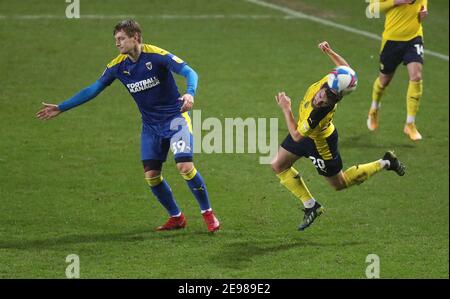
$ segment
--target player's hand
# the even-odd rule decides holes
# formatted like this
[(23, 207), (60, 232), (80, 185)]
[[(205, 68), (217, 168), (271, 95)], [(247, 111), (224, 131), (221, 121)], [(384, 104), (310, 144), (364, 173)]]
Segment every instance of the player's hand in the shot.
[(419, 13), (419, 19), (421, 23), (428, 15), (428, 10), (422, 6), (422, 8), (420, 12)]
[(318, 48), (319, 48), (326, 54), (332, 53), (332, 50), (328, 42), (326, 41), (324, 41), (318, 44)]
[(182, 114), (183, 113), (187, 111), (191, 110), (194, 104), (194, 97), (190, 94), (185, 94), (179, 99), (184, 102), (180, 110)]
[(291, 99), (284, 93), (286, 92), (279, 92), (275, 97), (277, 103), (283, 111), (290, 110), (291, 110)]
[(42, 103), (44, 107), (39, 111), (36, 114), (37, 118), (38, 118), (42, 120), (47, 120), (53, 118), (57, 116), (62, 112), (58, 107), (57, 105), (53, 104), (49, 104), (42, 102), (44, 103)]

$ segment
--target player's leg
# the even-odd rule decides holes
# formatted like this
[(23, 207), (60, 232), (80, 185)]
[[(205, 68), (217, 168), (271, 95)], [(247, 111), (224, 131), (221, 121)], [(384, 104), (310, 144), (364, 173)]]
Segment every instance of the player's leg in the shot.
[(383, 170), (390, 170), (396, 172), (399, 176), (403, 176), (405, 173), (405, 167), (398, 159), (392, 151), (388, 151), (381, 159), (369, 163), (363, 164), (359, 164), (351, 167), (344, 171), (345, 172), (341, 171), (335, 175), (326, 178), (332, 187), (337, 191), (345, 189), (350, 187), (354, 185), (358, 185), (366, 181), (372, 176), (377, 173)]
[(178, 170), (182, 176), (185, 180), (189, 188), (193, 194), (196, 199), (198, 203), (202, 214), (212, 210), (207, 190), (204, 180), (192, 161), (188, 162), (182, 162), (178, 161), (176, 165)]
[(158, 227), (157, 230), (169, 230), (183, 228), (186, 226), (186, 221), (175, 200), (171, 189), (167, 182), (163, 178), (161, 173), (163, 162), (166, 160), (168, 148), (168, 144), (164, 144), (162, 140), (157, 136), (156, 136), (149, 130), (143, 129), (141, 136), (141, 154), (144, 170), (145, 179), (149, 186), (152, 192), (161, 204), (167, 211), (169, 215), (168, 221), (164, 224)]
[(373, 85), (372, 94), (372, 101), (371, 106), (368, 113), (367, 126), (370, 131), (373, 131), (377, 129), (379, 124), (379, 112), (381, 105), (381, 99), (386, 87), (388, 86), (394, 75), (395, 74), (386, 74), (380, 73)]
[[(293, 141), (289, 134), (280, 147), (275, 158), (274, 159), (271, 164), (272, 169), (280, 180), (280, 183), (302, 202), (305, 208), (310, 208), (314, 206), (315, 200), (309, 191), (298, 171), (292, 165), (301, 157), (298, 154), (300, 144)], [(292, 152), (298, 153), (296, 155)]]
[(408, 49), (405, 54), (404, 58), (404, 62), (407, 66), (409, 77), (409, 81), (406, 100), (407, 104), (407, 117), (404, 129), (404, 133), (408, 135), (411, 140), (416, 141), (422, 139), (422, 135), (418, 131), (415, 124), (415, 121), (423, 91), (422, 75), (423, 57), (423, 45), (421, 37), (417, 37), (408, 43)]
[(305, 215), (304, 213), (303, 223), (299, 226), (299, 230), (303, 230), (311, 225), (318, 216), (323, 213), (323, 208), (319, 202), (317, 202), (308, 189), (298, 171), (292, 165), (302, 156), (306, 155), (311, 144), (311, 139), (307, 138), (298, 143), (294, 141), (289, 134), (282, 143), (277, 154), (277, 155), (271, 164), (273, 170), (279, 179), (281, 184), (286, 188), (303, 203)]
[(202, 214), (209, 231), (211, 232), (219, 230), (220, 224), (211, 207), (208, 193), (205, 182), (199, 171), (196, 168), (193, 162), (193, 138), (190, 118), (188, 113), (183, 113), (183, 117), (178, 118), (172, 121), (172, 128), (178, 127), (178, 130), (170, 139), (171, 148), (173, 152), (177, 168), (180, 173), (185, 180), (188, 186), (198, 203)]
[(386, 88), (390, 83), (394, 76), (397, 66), (401, 63), (402, 59), (402, 45), (397, 42), (392, 41), (388, 41), (383, 44), (383, 49), (380, 55), (380, 71), (379, 75), (373, 84), (372, 95), (372, 99), (371, 106), (369, 110), (367, 122), (367, 126), (370, 131), (373, 131), (377, 129), (379, 124), (379, 112), (381, 105), (381, 100), (383, 95)]
[(188, 186), (198, 203), (201, 211), (202, 216), (207, 226), (208, 231), (212, 232), (216, 231), (220, 229), (220, 223), (212, 210), (207, 189), (205, 182), (199, 171), (196, 168), (193, 162), (177, 162), (177, 167), (180, 173), (185, 180)]
[(422, 74), (422, 64), (417, 62), (412, 62), (407, 65), (409, 76), (409, 83), (407, 93), (407, 116), (406, 123), (404, 129), (404, 133), (408, 135), (413, 141), (422, 140), (422, 135), (418, 131), (415, 124), (415, 121), (423, 91)]

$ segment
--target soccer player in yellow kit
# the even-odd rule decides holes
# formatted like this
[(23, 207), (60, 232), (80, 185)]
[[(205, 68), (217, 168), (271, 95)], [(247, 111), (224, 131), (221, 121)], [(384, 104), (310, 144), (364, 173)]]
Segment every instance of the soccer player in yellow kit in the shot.
[(371, 12), (379, 11), (385, 12), (386, 16), (384, 31), (382, 35), (382, 41), (380, 59), (380, 72), (378, 77), (373, 84), (372, 103), (368, 114), (367, 125), (369, 130), (373, 131), (377, 129), (379, 124), (379, 119), (381, 99), (385, 89), (391, 81), (398, 65), (403, 62), (407, 67), (409, 78), (409, 84), (407, 92), (407, 117), (404, 132), (413, 141), (421, 140), (422, 136), (418, 131), (415, 124), (415, 119), (419, 108), (419, 104), (423, 91), (422, 77), (423, 55), (424, 51), (423, 44), (423, 35), (422, 22), (428, 14), (427, 5), (427, 0), (371, 0), (370, 7)]
[[(335, 190), (342, 190), (356, 184), (360, 184), (376, 173), (384, 169), (393, 171), (402, 177), (405, 172), (405, 167), (391, 151), (386, 152), (383, 158), (370, 163), (355, 165), (342, 172), (342, 162), (338, 147), (338, 133), (332, 121), (338, 103), (344, 95), (328, 85), (328, 78), (329, 74), (309, 87), (299, 106), (299, 121), (295, 122), (291, 108), (291, 100), (284, 92), (280, 92), (275, 98), (285, 117), (289, 133), (282, 143), (276, 156), (271, 165), (273, 170), (284, 186), (303, 202), (305, 212), (303, 222), (298, 229), (302, 231), (311, 225), (316, 218), (323, 213), (324, 209), (320, 203), (316, 201), (309, 191), (298, 171), (291, 166), (301, 157), (309, 157), (320, 175), (324, 176)], [(339, 55), (333, 51), (327, 42), (322, 42), (318, 46), (336, 65), (349, 67), (348, 63)]]

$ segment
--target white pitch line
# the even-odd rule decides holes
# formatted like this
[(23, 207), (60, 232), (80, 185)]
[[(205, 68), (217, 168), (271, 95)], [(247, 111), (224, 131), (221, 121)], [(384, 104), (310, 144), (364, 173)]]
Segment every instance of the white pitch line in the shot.
[[(373, 39), (377, 40), (381, 40), (380, 36), (369, 32), (357, 29), (321, 18), (313, 16), (278, 5), (257, 0), (243, 0), (243, 1), (275, 10), (280, 11), (292, 17), (305, 19), (328, 26), (340, 29), (349, 32), (367, 37)], [(436, 57), (449, 62), (449, 56), (447, 55), (436, 52), (429, 50), (425, 50), (425, 54)]]
[[(287, 16), (269, 15), (251, 15), (239, 14), (225, 15), (221, 14), (215, 15), (93, 15), (91, 14), (87, 15), (81, 14), (79, 19), (122, 19), (126, 18), (147, 19), (179, 20), (180, 19), (195, 19), (193, 20), (202, 19), (287, 19)], [(4, 15), (0, 15), (0, 19), (28, 20), (51, 19), (69, 19), (63, 15), (14, 15), (8, 16)]]

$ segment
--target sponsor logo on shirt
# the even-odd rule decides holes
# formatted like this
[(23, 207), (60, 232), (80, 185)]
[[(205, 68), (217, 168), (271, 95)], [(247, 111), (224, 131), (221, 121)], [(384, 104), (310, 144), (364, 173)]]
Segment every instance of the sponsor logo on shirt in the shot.
[(126, 85), (130, 93), (135, 93), (152, 88), (160, 84), (160, 83), (159, 79), (155, 76), (144, 80), (139, 81), (135, 83), (131, 83)]
[(171, 57), (174, 61), (180, 64), (184, 62), (182, 59), (172, 54)]

